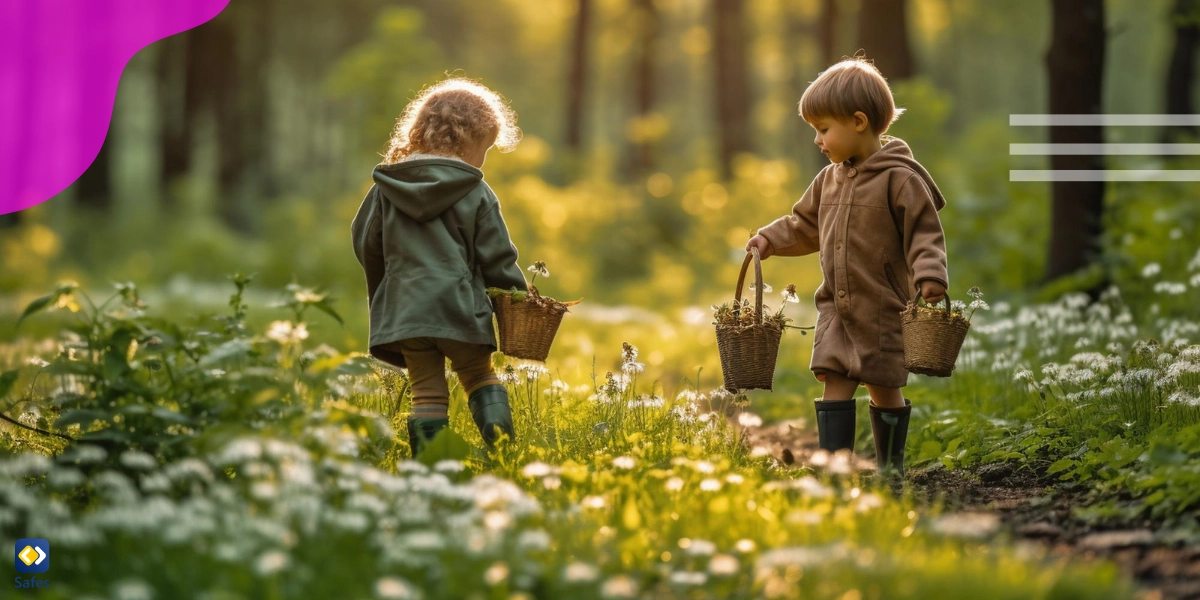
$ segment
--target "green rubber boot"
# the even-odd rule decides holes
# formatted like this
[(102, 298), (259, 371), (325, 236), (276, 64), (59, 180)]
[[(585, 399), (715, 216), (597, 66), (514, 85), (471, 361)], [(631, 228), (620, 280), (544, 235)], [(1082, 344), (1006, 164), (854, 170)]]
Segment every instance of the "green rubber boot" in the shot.
[(468, 405), (474, 420), (485, 442), (489, 447), (493, 446), (498, 436), (496, 428), (511, 438), (514, 436), (511, 411), (507, 389), (501, 384), (492, 384), (476, 390), (469, 396)]
[(410, 447), (414, 458), (419, 455), (427, 443), (431, 440), (443, 429), (448, 426), (449, 419), (445, 417), (426, 418), (418, 417), (407, 417)]
[(870, 415), (878, 466), (881, 472), (891, 468), (903, 477), (905, 448), (912, 407), (909, 400), (905, 398), (905, 406), (900, 408), (883, 408), (870, 405)]
[(819, 400), (815, 401), (820, 448), (832, 452), (844, 449), (853, 451), (855, 437), (856, 415), (856, 402), (853, 398), (846, 400)]

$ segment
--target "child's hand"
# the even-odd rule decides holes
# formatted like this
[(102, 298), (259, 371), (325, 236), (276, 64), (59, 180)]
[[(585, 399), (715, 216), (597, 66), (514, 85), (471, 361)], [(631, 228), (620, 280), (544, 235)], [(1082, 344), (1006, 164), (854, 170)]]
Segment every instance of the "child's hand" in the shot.
[(757, 248), (761, 259), (765, 260), (773, 254), (773, 248), (769, 240), (760, 234), (755, 234), (748, 242), (746, 246), (746, 251), (751, 253), (751, 248)]
[(928, 304), (936, 304), (942, 301), (945, 297), (946, 288), (936, 281), (927, 279), (920, 282), (920, 289), (921, 295)]

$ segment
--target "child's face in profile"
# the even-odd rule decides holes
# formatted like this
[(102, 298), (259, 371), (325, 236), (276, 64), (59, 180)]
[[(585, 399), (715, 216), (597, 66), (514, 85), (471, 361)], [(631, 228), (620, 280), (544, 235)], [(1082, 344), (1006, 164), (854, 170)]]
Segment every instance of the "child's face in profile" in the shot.
[(864, 139), (871, 137), (863, 132), (869, 132), (869, 124), (864, 114), (858, 111), (853, 118), (819, 117), (808, 123), (816, 132), (814, 142), (829, 159), (833, 163), (841, 163), (861, 153)]

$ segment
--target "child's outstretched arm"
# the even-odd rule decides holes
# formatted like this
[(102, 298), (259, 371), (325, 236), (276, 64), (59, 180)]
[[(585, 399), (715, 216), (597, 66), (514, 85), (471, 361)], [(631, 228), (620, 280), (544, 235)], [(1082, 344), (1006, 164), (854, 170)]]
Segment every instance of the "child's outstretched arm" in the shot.
[(944, 234), (932, 193), (922, 178), (914, 172), (902, 185), (893, 200), (893, 212), (902, 235), (906, 261), (913, 274), (914, 285), (920, 291), (922, 281), (929, 280), (940, 283), (943, 288), (948, 288), (948, 273)]
[(768, 225), (759, 229), (757, 233), (767, 239), (772, 247), (773, 254), (785, 256), (800, 256), (816, 252), (820, 249), (818, 219), (820, 202), (821, 182), (824, 175), (823, 170), (814, 179), (799, 201), (793, 206), (791, 214), (777, 219)]
[(514, 288), (526, 291), (528, 287), (522, 271), (517, 263), (518, 252), (512, 241), (501, 213), (499, 203), (494, 197), (482, 208), (477, 220), (475, 238), (476, 263), (480, 268), (486, 286), (508, 290)]
[(368, 298), (372, 298), (382, 281), (385, 271), (385, 262), (382, 246), (382, 216), (380, 212), (378, 190), (373, 186), (364, 199), (351, 225), (352, 240), (355, 254), (366, 275), (368, 290)]

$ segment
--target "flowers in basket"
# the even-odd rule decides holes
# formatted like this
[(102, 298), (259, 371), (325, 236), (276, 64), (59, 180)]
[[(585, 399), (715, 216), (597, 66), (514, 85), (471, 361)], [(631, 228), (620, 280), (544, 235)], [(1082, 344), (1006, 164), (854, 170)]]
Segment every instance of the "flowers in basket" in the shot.
[[(983, 295), (978, 286), (973, 286), (966, 292), (973, 300), (968, 304), (958, 300), (951, 300), (949, 308), (949, 318), (969, 324), (974, 313), (978, 310), (990, 310), (990, 305), (983, 299)], [(947, 310), (936, 305), (931, 305), (925, 302), (923, 298), (919, 298), (910, 303), (908, 310), (920, 317), (929, 317), (944, 316)]]
[(534, 275), (527, 290), (488, 288), (487, 292), (493, 303), (499, 332), (499, 350), (509, 356), (516, 358), (543, 361), (547, 358), (552, 343), (564, 314), (581, 301), (562, 302), (550, 297), (541, 295), (533, 283), (539, 275), (548, 279), (549, 272), (544, 262), (538, 261), (527, 269)]
[(927, 305), (920, 296), (910, 302), (901, 313), (905, 368), (913, 373), (937, 377), (947, 377), (951, 376), (974, 312), (979, 309), (988, 310), (990, 306), (982, 299), (983, 294), (976, 285), (967, 292), (973, 299), (969, 306), (960, 301), (950, 301), (948, 295), (943, 301), (947, 303), (944, 307)]
[[(755, 304), (747, 297), (738, 302), (728, 302), (718, 305), (713, 305), (714, 317), (713, 324), (719, 327), (730, 327), (738, 329), (759, 325), (755, 311)], [(782, 293), (782, 300), (778, 311), (771, 311), (770, 307), (764, 304), (761, 325), (768, 328), (780, 331), (788, 328), (801, 330), (801, 335), (806, 335), (807, 330), (812, 330), (815, 326), (800, 326), (788, 325), (794, 320), (784, 315), (784, 310), (787, 304), (800, 302), (794, 284), (789, 284)], [(773, 290), (769, 284), (763, 284), (763, 291), (769, 293)], [(756, 284), (750, 286), (751, 291), (756, 291)]]

